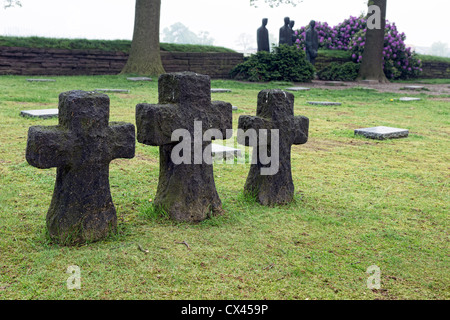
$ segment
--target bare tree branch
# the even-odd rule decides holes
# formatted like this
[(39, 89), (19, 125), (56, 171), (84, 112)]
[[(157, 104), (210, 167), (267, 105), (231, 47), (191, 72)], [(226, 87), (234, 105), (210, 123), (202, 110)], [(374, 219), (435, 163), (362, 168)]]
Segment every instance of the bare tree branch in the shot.
[(303, 1), (304, 0), (250, 0), (250, 5), (256, 7), (257, 7), (260, 2), (264, 1), (264, 3), (268, 4), (271, 8), (276, 7), (277, 7), (281, 4), (290, 4), (293, 6), (295, 6)]
[(21, 0), (4, 0), (4, 9), (11, 8), (9, 7), (14, 7), (16, 6), (21, 7), (22, 5), (20, 1)]

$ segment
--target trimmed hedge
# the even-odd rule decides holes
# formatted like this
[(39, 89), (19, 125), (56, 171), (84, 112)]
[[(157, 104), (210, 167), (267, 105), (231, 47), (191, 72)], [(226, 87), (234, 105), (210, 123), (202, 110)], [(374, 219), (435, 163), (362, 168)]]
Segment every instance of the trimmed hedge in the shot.
[(335, 63), (337, 62), (333, 62), (317, 73), (320, 80), (337, 81), (353, 81), (357, 78), (359, 70), (360, 65), (352, 62), (348, 62), (343, 64)]
[(245, 59), (245, 61), (234, 68), (230, 73), (231, 77), (237, 80), (243, 80), (257, 82), (276, 81), (310, 82), (314, 76), (314, 68), (312, 64), (306, 60), (306, 55), (304, 51), (299, 50), (294, 46), (281, 45), (280, 47), (275, 47), (271, 53), (263, 51), (256, 53)]

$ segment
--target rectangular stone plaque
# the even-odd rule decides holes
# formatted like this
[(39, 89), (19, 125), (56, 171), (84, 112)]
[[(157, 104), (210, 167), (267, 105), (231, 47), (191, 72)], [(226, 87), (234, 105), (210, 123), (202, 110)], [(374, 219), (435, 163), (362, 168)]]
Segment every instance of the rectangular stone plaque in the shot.
[(371, 85), (379, 84), (379, 81), (377, 80), (361, 80), (360, 82), (364, 84)]
[(354, 131), (355, 135), (362, 135), (367, 138), (381, 140), (407, 137), (409, 134), (409, 130), (405, 129), (395, 128), (383, 126), (377, 126), (379, 127), (375, 127), (367, 128), (357, 129)]
[(321, 105), (330, 106), (334, 105), (338, 106), (342, 105), (342, 103), (336, 102), (319, 101), (309, 101), (308, 104), (315, 105)]
[(58, 109), (41, 109), (39, 110), (27, 110), (21, 111), (20, 115), (24, 117), (31, 117), (44, 118), (48, 118), (57, 117), (58, 115)]
[(121, 93), (129, 93), (130, 91), (131, 90), (123, 89), (95, 89), (96, 92), (104, 92)]
[(152, 81), (152, 78), (144, 77), (130, 77), (128, 78), (127, 79), (127, 80), (132, 81)]
[(291, 91), (309, 91), (310, 89), (311, 88), (303, 87), (289, 87), (291, 88), (286, 88), (286, 90)]
[(419, 98), (407, 97), (403, 97), (398, 100), (403, 101), (407, 101), (405, 102), (414, 101), (418, 101), (422, 100)]
[(57, 80), (49, 79), (27, 79), (27, 81), (32, 82), (54, 82)]
[(231, 92), (231, 90), (230, 89), (216, 88), (211, 88), (211, 93), (218, 93)]
[(425, 87), (424, 86), (420, 86), (413, 85), (409, 86), (406, 86), (401, 89), (405, 90), (425, 90)]
[(212, 155), (214, 159), (229, 159), (237, 157), (242, 157), (242, 151), (239, 149), (229, 147), (218, 144), (211, 143), (212, 149)]

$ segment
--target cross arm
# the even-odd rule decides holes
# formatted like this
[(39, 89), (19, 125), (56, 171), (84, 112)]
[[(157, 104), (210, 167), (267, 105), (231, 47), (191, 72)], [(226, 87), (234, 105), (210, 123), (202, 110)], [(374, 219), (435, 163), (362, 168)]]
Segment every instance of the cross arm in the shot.
[(118, 158), (125, 158), (132, 159), (135, 155), (135, 127), (132, 123), (118, 122), (111, 122), (108, 129), (109, 131), (108, 137), (109, 141), (110, 154), (111, 160)]
[(69, 156), (69, 151), (67, 148), (71, 143), (71, 135), (69, 131), (59, 126), (33, 126), (29, 128), (26, 151), (26, 160), (31, 165), (43, 169), (62, 166), (67, 162)]
[(160, 146), (172, 143), (171, 138), (173, 130), (184, 128), (183, 118), (182, 120), (179, 114), (177, 106), (168, 104), (162, 105), (147, 104), (143, 103), (136, 106), (136, 116), (137, 138), (138, 142), (149, 145), (156, 146)]
[(265, 129), (268, 130), (272, 129), (272, 122), (268, 119), (256, 116), (251, 116), (245, 115), (239, 117), (238, 124), (237, 142), (242, 145), (248, 146), (252, 146), (252, 147), (256, 146), (258, 140), (258, 135), (261, 129)]
[(308, 138), (309, 124), (309, 120), (307, 117), (301, 116), (295, 116), (294, 119), (294, 135), (295, 135), (293, 144), (304, 144), (307, 142)]
[(202, 129), (206, 130), (210, 128), (217, 129), (222, 133), (223, 139), (227, 139), (231, 138), (232, 134), (232, 105), (229, 103), (221, 101), (213, 101), (211, 105), (212, 111), (208, 115), (208, 120), (207, 127)]

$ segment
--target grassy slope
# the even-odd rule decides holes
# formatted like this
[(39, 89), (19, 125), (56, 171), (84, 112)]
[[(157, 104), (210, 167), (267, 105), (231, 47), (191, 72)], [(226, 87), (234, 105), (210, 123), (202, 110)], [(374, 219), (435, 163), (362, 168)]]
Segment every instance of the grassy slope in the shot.
[[(76, 39), (62, 39), (54, 38), (32, 37), (12, 37), (0, 36), (0, 46), (21, 47), (44, 48), (69, 49), (81, 49), (85, 50), (90, 49), (110, 51), (130, 52), (131, 41), (127, 40), (98, 40)], [(160, 46), (162, 51), (181, 52), (236, 52), (228, 48), (203, 45), (177, 44), (161, 43)]]
[[(111, 94), (111, 120), (135, 123), (134, 114), (136, 103), (157, 103), (157, 83), (132, 83), (119, 76), (75, 77), (55, 77), (55, 83), (31, 83), (19, 76), (0, 76), (0, 299), (337, 299), (449, 299), (448, 214), (449, 193), (447, 176), (449, 140), (449, 104), (421, 93), (422, 101), (410, 103), (391, 102), (397, 95), (358, 89), (340, 90), (312, 90), (306, 93), (295, 93), (295, 114), (310, 117), (310, 139), (307, 144), (293, 147), (292, 157), (293, 177), (296, 189), (295, 202), (285, 207), (265, 208), (242, 196), (242, 191), (249, 165), (215, 164), (216, 185), (226, 211), (225, 215), (194, 225), (172, 222), (153, 215), (150, 199), (155, 195), (158, 178), (158, 149), (137, 143), (135, 159), (115, 159), (110, 166), (110, 184), (119, 219), (119, 234), (104, 241), (73, 248), (61, 247), (50, 242), (45, 231), (45, 216), (51, 199), (56, 169), (41, 170), (28, 165), (24, 158), (28, 127), (34, 125), (56, 125), (57, 119), (42, 120), (26, 119), (18, 116), (21, 109), (56, 108), (58, 93), (74, 89), (91, 90), (102, 87), (131, 89), (131, 94)], [(216, 80), (211, 86), (231, 88), (233, 93), (213, 94), (213, 99), (229, 101), (241, 110), (234, 115), (233, 122), (235, 128), (240, 114), (255, 114), (257, 93), (264, 88), (286, 87), (279, 84), (247, 84)], [(410, 128), (410, 138), (388, 141), (375, 141), (353, 136), (354, 128), (382, 125)], [(381, 268), (381, 290), (373, 291), (366, 288), (367, 268), (372, 264)], [(67, 267), (74, 264), (81, 268), (81, 290), (67, 290)], [(308, 100), (327, 100), (344, 102), (342, 107), (319, 107), (306, 104)], [(137, 244), (150, 251), (147, 255), (137, 249)], [(187, 241), (191, 250), (178, 242)]]
[(426, 55), (418, 54), (419, 59), (426, 62), (440, 62), (450, 64), (450, 58), (448, 57), (442, 57), (438, 56)]
[[(36, 37), (20, 37), (0, 36), (0, 46), (24, 47), (47, 48), (78, 49), (96, 49), (110, 51), (117, 51), (128, 52), (132, 41), (126, 40), (100, 40), (52, 38)], [(179, 44), (161, 43), (161, 50), (166, 51), (197, 52), (234, 52), (233, 50), (221, 47), (202, 45)], [(350, 60), (352, 55), (348, 52), (339, 50), (320, 50), (320, 56), (341, 58)], [(421, 60), (424, 61), (443, 62), (450, 63), (450, 58), (440, 57), (428, 55), (418, 55)]]

